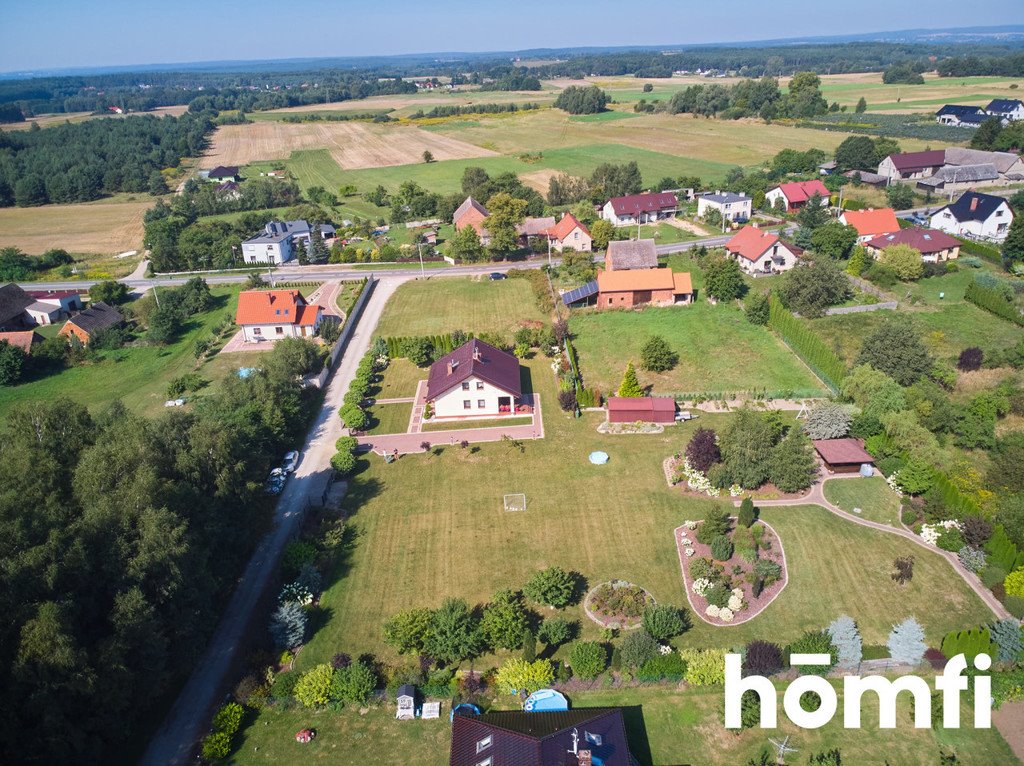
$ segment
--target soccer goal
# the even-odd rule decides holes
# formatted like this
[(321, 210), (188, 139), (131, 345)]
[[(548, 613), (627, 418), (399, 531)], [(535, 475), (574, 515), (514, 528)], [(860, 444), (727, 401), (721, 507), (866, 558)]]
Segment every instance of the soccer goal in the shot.
[(523, 493), (516, 493), (512, 494), (504, 494), (504, 510), (507, 512), (512, 512), (525, 511), (527, 506), (526, 503), (526, 495)]

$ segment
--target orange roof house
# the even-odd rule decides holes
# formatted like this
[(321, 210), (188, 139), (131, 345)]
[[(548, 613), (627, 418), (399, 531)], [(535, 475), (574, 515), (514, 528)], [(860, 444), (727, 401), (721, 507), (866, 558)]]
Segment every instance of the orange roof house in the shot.
[(286, 337), (313, 337), (323, 317), (323, 308), (316, 304), (308, 304), (298, 290), (251, 290), (240, 292), (235, 322), (241, 326), (246, 342), (258, 342)]
[(692, 284), (689, 273), (673, 273), (670, 269), (650, 268), (652, 269), (606, 270), (599, 271), (597, 280), (598, 290), (597, 306), (604, 308), (629, 308), (646, 304), (666, 305), (692, 302), (693, 295)]
[(587, 227), (570, 213), (566, 213), (547, 233), (551, 241), (553, 249), (560, 251), (567, 249), (575, 250), (581, 252), (590, 252), (592, 248), (592, 237)]
[(12, 346), (18, 347), (27, 354), (31, 353), (32, 346), (41, 342), (44, 338), (31, 330), (22, 331), (0, 332), (0, 343), (6, 342)]
[(851, 226), (857, 230), (859, 242), (865, 242), (879, 236), (897, 232), (900, 228), (893, 208), (882, 208), (857, 211), (848, 210), (843, 212), (839, 219), (843, 224)]
[(794, 266), (802, 250), (785, 242), (775, 233), (763, 230), (755, 226), (745, 226), (725, 244), (726, 250), (740, 265), (743, 270), (749, 273), (773, 273), (788, 270)]

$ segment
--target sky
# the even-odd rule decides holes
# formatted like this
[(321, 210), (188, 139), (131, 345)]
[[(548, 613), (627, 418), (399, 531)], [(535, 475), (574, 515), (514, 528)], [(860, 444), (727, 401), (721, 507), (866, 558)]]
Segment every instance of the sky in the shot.
[(733, 0), (724, 3), (701, 0), (647, 0), (637, 4), (615, 0), (379, 0), (372, 2), (305, 0), (4, 0), (0, 12), (0, 71), (209, 61), (374, 55), (444, 51), (501, 51), (545, 47), (657, 45), (740, 41), (884, 31), (926, 27), (986, 26), (1024, 23), (1024, 4), (1016, 0), (863, 0), (827, 2), (812, 0)]

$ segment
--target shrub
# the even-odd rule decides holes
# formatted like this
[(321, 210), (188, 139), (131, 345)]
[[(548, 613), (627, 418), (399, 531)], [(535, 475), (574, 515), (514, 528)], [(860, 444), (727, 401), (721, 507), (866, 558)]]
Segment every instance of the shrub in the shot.
[(720, 608), (727, 607), (731, 592), (725, 584), (720, 582), (716, 582), (704, 591), (704, 598), (708, 603)]
[(345, 667), (334, 671), (332, 686), (330, 692), (330, 699), (338, 701), (347, 701), (363, 705), (371, 696), (377, 684), (377, 675), (371, 666), (360, 660)]
[(993, 623), (990, 627), (991, 640), (998, 646), (998, 662), (1015, 662), (1022, 657), (1024, 650), (1024, 640), (1022, 640), (1022, 628), (1016, 620), (1003, 619)]
[(689, 572), (693, 580), (701, 579), (713, 579), (716, 574), (716, 570), (710, 559), (703, 557), (699, 557), (691, 560), (689, 564)]
[(558, 646), (563, 644), (571, 638), (575, 632), (576, 624), (559, 617), (545, 619), (538, 628), (537, 638), (549, 646)]
[(744, 670), (749, 675), (771, 676), (782, 671), (785, 666), (782, 649), (774, 643), (762, 640), (754, 640), (747, 643), (744, 662)]
[(852, 418), (847, 409), (840, 405), (829, 402), (823, 402), (814, 406), (808, 414), (803, 429), (810, 439), (831, 439), (845, 437), (849, 432)]
[(723, 534), (714, 538), (711, 543), (710, 548), (711, 553), (714, 559), (720, 561), (728, 561), (732, 556), (734, 547), (730, 539)]
[(530, 662), (517, 658), (513, 658), (506, 661), (498, 670), (495, 676), (495, 684), (499, 690), (507, 694), (526, 692), (530, 693), (550, 685), (554, 678), (554, 670), (549, 660), (537, 660)]
[(296, 684), (293, 692), (295, 699), (307, 708), (324, 707), (329, 701), (335, 669), (329, 664), (325, 663), (316, 666), (301, 676)]
[(428, 639), (432, 615), (430, 610), (425, 608), (415, 608), (400, 611), (387, 620), (383, 627), (383, 638), (386, 643), (396, 649), (399, 653), (420, 652), (424, 650)]
[(738, 525), (741, 527), (750, 528), (756, 519), (755, 508), (752, 500), (749, 496), (745, 496), (741, 503), (738, 513)]
[(578, 592), (581, 578), (575, 573), (565, 571), (558, 567), (551, 567), (534, 574), (524, 587), (523, 591), (526, 596), (535, 602), (557, 608), (562, 608), (578, 601)]
[(723, 684), (725, 676), (725, 651), (717, 649), (707, 649), (703, 650), (691, 649), (685, 649), (680, 652), (680, 656), (686, 663), (685, 681), (692, 686), (702, 686)]
[(628, 633), (621, 646), (621, 658), (624, 666), (631, 669), (638, 668), (658, 654), (660, 644), (644, 628)]
[(750, 323), (763, 326), (768, 324), (770, 312), (770, 307), (768, 294), (763, 292), (752, 292), (744, 301), (745, 316)]
[(991, 537), (993, 532), (993, 527), (991, 523), (984, 519), (978, 516), (969, 516), (964, 518), (961, 526), (964, 539), (967, 545), (977, 548), (981, 548)]
[(684, 678), (687, 668), (687, 664), (678, 653), (673, 652), (669, 654), (656, 656), (645, 663), (637, 670), (636, 677), (639, 681), (650, 682), (665, 680), (676, 682), (680, 681)]
[(959, 356), (957, 366), (960, 370), (967, 371), (974, 371), (980, 369), (984, 360), (984, 353), (979, 347), (970, 347), (963, 350)]
[(240, 726), (244, 711), (241, 705), (236, 702), (231, 702), (221, 707), (215, 715), (212, 722), (212, 727), (214, 732), (222, 732), (230, 736), (237, 732)]
[(824, 675), (834, 667), (838, 659), (838, 648), (833, 644), (830, 634), (826, 631), (806, 631), (803, 636), (791, 644), (788, 648), (788, 654), (800, 653), (821, 654), (827, 654), (831, 656), (831, 661), (828, 665), (814, 666), (801, 666), (801, 673), (806, 674)]
[(276, 646), (280, 648), (290, 648), (298, 646), (302, 643), (305, 637), (307, 618), (306, 612), (299, 603), (291, 601), (280, 605), (273, 615), (269, 626), (269, 630)]
[(584, 680), (592, 680), (605, 671), (608, 663), (608, 656), (606, 648), (601, 643), (581, 641), (573, 644), (569, 654), (569, 663), (575, 675)]
[(762, 559), (755, 564), (753, 570), (755, 575), (764, 581), (765, 585), (770, 584), (780, 579), (782, 571), (781, 565), (770, 560)]
[(1024, 598), (1017, 596), (1007, 596), (1004, 601), (1004, 606), (1010, 614), (1019, 620), (1024, 618)]
[(944, 550), (952, 552), (958, 552), (964, 545), (964, 540), (961, 531), (955, 527), (950, 527), (943, 530), (936, 543), (938, 547)]
[(1008, 574), (1005, 569), (997, 565), (989, 563), (980, 573), (980, 578), (985, 586), (991, 589), (1003, 583)]
[(855, 621), (847, 615), (840, 615), (827, 629), (830, 638), (837, 651), (837, 664), (842, 667), (849, 668), (855, 667), (861, 662), (863, 655), (863, 646), (862, 639)]
[(295, 671), (284, 671), (276, 675), (271, 685), (270, 694), (275, 699), (281, 700), (291, 698), (293, 695), (294, 689), (300, 678), (300, 674)]
[(331, 458), (330, 463), (334, 471), (343, 476), (349, 475), (355, 468), (357, 460), (353, 452), (336, 452)]
[(677, 363), (679, 358), (677, 353), (670, 348), (667, 341), (661, 336), (653, 335), (645, 342), (641, 349), (641, 369), (652, 372), (664, 372), (672, 369)]
[(710, 507), (705, 515), (704, 519), (697, 529), (695, 535), (698, 541), (709, 546), (716, 537), (723, 536), (727, 534), (731, 526), (731, 522), (728, 514), (719, 508), (714, 507)]
[(979, 573), (985, 568), (986, 562), (986, 554), (982, 551), (976, 548), (968, 546), (965, 546), (958, 551), (958, 558), (963, 567), (969, 571), (975, 573)]
[(721, 454), (717, 442), (717, 436), (714, 430), (709, 428), (699, 427), (692, 436), (686, 448), (685, 455), (691, 467), (705, 474), (713, 465), (721, 460)]
[(649, 604), (644, 610), (642, 620), (643, 628), (657, 640), (663, 641), (683, 633), (689, 627), (688, 620), (684, 619), (685, 613), (676, 607), (668, 604)]
[(1020, 597), (1024, 598), (1024, 566), (1017, 569), (1013, 572), (1007, 575), (1004, 581), (1004, 589), (1008, 597)]
[(914, 556), (897, 557), (893, 562), (894, 570), (891, 574), (891, 579), (900, 585), (904, 585), (912, 580), (913, 576)]
[(917, 665), (921, 663), (927, 648), (923, 628), (914, 618), (910, 617), (892, 628), (887, 644), (892, 659), (897, 662), (912, 665)]
[(559, 390), (558, 399), (560, 409), (565, 412), (574, 412), (577, 406), (577, 399), (575, 389)]
[(230, 736), (222, 732), (216, 732), (206, 736), (202, 743), (202, 757), (204, 761), (211, 762), (222, 760), (230, 754), (231, 750), (231, 740)]

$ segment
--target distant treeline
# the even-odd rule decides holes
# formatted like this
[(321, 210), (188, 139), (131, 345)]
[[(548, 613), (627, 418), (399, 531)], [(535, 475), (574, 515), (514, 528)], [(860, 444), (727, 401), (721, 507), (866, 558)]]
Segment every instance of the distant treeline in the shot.
[(1008, 55), (983, 56), (975, 55), (951, 57), (939, 62), (937, 70), (940, 75), (945, 77), (958, 76), (996, 76), (1019, 77), (1024, 76), (1024, 54), (1017, 53)]
[(49, 128), (6, 132), (0, 131), (0, 206), (31, 206), (52, 203), (87, 202), (116, 192), (136, 192), (167, 193), (167, 188), (160, 173), (162, 169), (177, 167), (182, 157), (199, 155), (205, 149), (208, 135), (214, 127), (210, 114), (188, 114), (179, 118), (142, 116), (119, 119), (101, 119), (57, 125)]
[(512, 113), (523, 111), (529, 111), (538, 109), (539, 105), (535, 103), (526, 103), (519, 105), (512, 103), (486, 103), (461, 106), (457, 105), (444, 105), (435, 107), (428, 112), (420, 110), (410, 115), (410, 119), (437, 118), (468, 115)]

